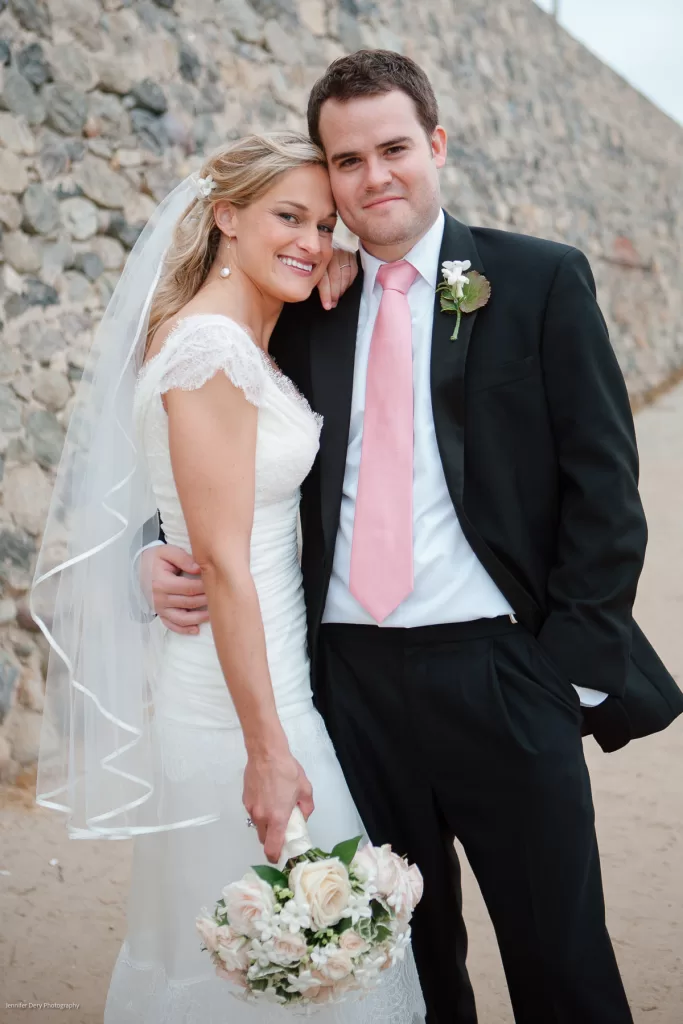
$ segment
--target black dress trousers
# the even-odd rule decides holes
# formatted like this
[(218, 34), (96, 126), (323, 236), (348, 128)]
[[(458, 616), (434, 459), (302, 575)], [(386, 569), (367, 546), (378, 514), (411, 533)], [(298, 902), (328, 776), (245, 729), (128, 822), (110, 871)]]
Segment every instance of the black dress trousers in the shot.
[(580, 700), (569, 682), (561, 677), (528, 629), (505, 618), (407, 629), (328, 624), (321, 628), (316, 695), (353, 796), (373, 843), (387, 843), (419, 865), (425, 880), (424, 896), (414, 916), (413, 947), (431, 1024), (475, 1024), (477, 1016), (465, 964), (467, 941), (461, 911), (460, 869), (453, 848), (454, 835), (462, 842), (489, 910), (499, 944), (517, 1024), (633, 1024), (607, 929), (590, 783), (582, 750)]

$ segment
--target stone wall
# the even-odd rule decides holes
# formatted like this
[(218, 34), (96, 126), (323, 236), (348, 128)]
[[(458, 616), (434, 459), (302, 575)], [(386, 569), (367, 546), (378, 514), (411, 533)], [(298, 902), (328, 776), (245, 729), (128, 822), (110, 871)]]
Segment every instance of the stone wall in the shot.
[(0, 318), (3, 332), (0, 371), (0, 776), (9, 777), (36, 755), (40, 719), (45, 645), (31, 627), (26, 594), (73, 398), (91, 336), (142, 223), (173, 184), (197, 165), (202, 152), (248, 130), (303, 126), (307, 89), (332, 58), (365, 45), (403, 50), (421, 62), (434, 81), (450, 140), (450, 163), (443, 177), (446, 205), (463, 220), (563, 239), (586, 250), (593, 264), (603, 306), (631, 393), (636, 398), (683, 366), (683, 309), (678, 284), (683, 268), (683, 130), (598, 61), (529, 0), (420, 0), (395, 0), (231, 0), (0, 0)]

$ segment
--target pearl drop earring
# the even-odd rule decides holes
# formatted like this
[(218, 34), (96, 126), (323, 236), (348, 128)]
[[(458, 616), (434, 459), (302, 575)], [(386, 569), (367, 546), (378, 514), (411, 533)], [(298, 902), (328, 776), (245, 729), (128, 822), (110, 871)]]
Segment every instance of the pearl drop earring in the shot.
[[(225, 279), (229, 277), (231, 273), (231, 269), (227, 264), (220, 269), (220, 274), (221, 278)], [(231, 244), (230, 239), (228, 239), (226, 249), (229, 249)]]

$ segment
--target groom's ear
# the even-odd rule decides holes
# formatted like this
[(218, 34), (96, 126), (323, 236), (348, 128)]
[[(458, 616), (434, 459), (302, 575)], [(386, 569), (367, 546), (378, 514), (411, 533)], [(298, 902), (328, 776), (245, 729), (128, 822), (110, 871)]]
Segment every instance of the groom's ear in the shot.
[(229, 236), (234, 236), (236, 229), (236, 210), (233, 204), (226, 200), (218, 201), (214, 206), (214, 219), (216, 224), (223, 234)]
[(437, 125), (431, 136), (431, 144), (432, 154), (436, 164), (439, 169), (445, 165), (447, 157), (447, 135), (446, 131), (441, 125)]

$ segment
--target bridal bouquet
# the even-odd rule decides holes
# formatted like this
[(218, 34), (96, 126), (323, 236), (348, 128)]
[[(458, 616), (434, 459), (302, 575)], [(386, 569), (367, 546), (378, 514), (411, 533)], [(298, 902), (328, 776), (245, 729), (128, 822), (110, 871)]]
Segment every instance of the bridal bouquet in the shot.
[(422, 894), (422, 877), (416, 865), (410, 866), (387, 845), (378, 848), (368, 844), (359, 850), (360, 837), (339, 844), (329, 853), (312, 847), (301, 811), (295, 808), (286, 833), (283, 870), (268, 866), (255, 866), (244, 878), (225, 887), (212, 915), (205, 912), (197, 921), (197, 928), (219, 976), (240, 986), (246, 999), (262, 999), (296, 1008), (337, 1002), (351, 993), (367, 991), (380, 981), (381, 973), (402, 957), (410, 941), (410, 918)]

